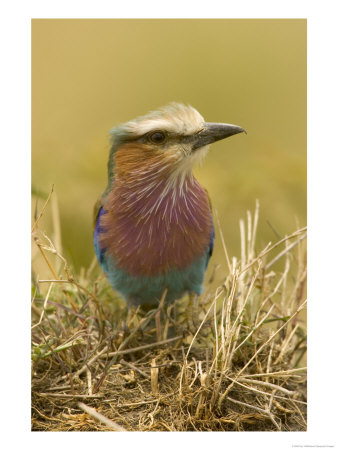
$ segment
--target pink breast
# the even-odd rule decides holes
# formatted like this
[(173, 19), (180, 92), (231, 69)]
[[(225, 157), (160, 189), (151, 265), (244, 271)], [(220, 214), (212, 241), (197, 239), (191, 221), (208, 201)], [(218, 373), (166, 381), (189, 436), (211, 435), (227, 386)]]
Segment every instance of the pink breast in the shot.
[(102, 218), (102, 227), (105, 231), (100, 238), (100, 245), (116, 260), (119, 267), (134, 275), (156, 275), (167, 272), (170, 268), (181, 269), (188, 266), (204, 254), (210, 242), (212, 230), (212, 217), (208, 197), (205, 191), (196, 179), (192, 178), (184, 184), (182, 191), (177, 187), (170, 188), (166, 193), (166, 183), (162, 181), (151, 191), (141, 194), (142, 189), (133, 190), (122, 185), (115, 187), (107, 198), (104, 207), (107, 212)]

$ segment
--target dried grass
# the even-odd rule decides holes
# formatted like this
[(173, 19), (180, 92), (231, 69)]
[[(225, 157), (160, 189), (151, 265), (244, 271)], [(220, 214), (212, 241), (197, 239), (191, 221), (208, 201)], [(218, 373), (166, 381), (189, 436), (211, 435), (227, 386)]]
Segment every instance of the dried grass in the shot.
[[(256, 253), (255, 240), (258, 223), (258, 203), (253, 219), (249, 212), (246, 223), (240, 221), (241, 243), (241, 259), (230, 259), (221, 235), (228, 272), (215, 293), (208, 286), (204, 295), (197, 299), (184, 299), (168, 306), (163, 298), (157, 309), (145, 312), (138, 309), (127, 312), (121, 302), (117, 299), (103, 276), (94, 277), (94, 262), (87, 272), (75, 277), (60, 251), (39, 229), (39, 216), (32, 230), (34, 242), (51, 273), (50, 280), (39, 280), (37, 275), (33, 276), (32, 322), (32, 430), (53, 431), (283, 431), (306, 431), (306, 370), (305, 366), (306, 343), (305, 311), (306, 255), (306, 228), (301, 229)], [(271, 269), (283, 260), (284, 268), (280, 273)]]

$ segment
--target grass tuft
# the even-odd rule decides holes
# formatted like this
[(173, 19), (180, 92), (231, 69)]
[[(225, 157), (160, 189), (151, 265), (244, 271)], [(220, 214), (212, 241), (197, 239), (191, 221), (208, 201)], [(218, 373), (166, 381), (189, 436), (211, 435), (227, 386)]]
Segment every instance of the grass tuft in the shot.
[(32, 228), (33, 243), (50, 273), (50, 279), (41, 279), (33, 269), (32, 287), (32, 430), (53, 431), (306, 431), (306, 327), (305, 323), (306, 259), (306, 229), (302, 228), (257, 252), (255, 240), (258, 224), (258, 202), (254, 216), (249, 211), (245, 222), (240, 220), (241, 258), (230, 258), (221, 234), (226, 266), (221, 284), (214, 290), (209, 279), (204, 294), (197, 299), (187, 297), (168, 306), (162, 298), (157, 309), (145, 312), (138, 308), (127, 311), (124, 304), (113, 292), (93, 261), (91, 266), (76, 276), (61, 253), (59, 236), (57, 247), (39, 228), (40, 213)]

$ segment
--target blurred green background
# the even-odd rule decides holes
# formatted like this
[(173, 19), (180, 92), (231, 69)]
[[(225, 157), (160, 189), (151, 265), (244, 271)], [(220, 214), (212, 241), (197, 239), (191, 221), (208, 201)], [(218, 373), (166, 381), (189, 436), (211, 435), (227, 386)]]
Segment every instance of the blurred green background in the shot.
[[(207, 189), (219, 214), (226, 243), (230, 254), (240, 256), (239, 218), (245, 218), (247, 209), (254, 210), (255, 200), (259, 199), (261, 207), (257, 247), (260, 248), (268, 242), (277, 240), (276, 232), (282, 236), (295, 231), (297, 219), (302, 227), (306, 221), (306, 20), (268, 19), (141, 20), (109, 19), (75, 20), (33, 19), (32, 25), (32, 191), (47, 194), (54, 183), (59, 206), (63, 249), (67, 258), (78, 270), (89, 265), (93, 258), (92, 229), (92, 207), (106, 185), (106, 166), (109, 148), (108, 133), (111, 128), (168, 102), (175, 101), (191, 104), (209, 121), (234, 123), (245, 128), (249, 134), (235, 136), (212, 146), (203, 166), (196, 170), (196, 176)], [(220, 263), (224, 265), (224, 256), (220, 238), (216, 235), (215, 252), (211, 266)], [(40, 227), (53, 236), (52, 216), (47, 210)], [(32, 207), (41, 209), (44, 200), (33, 195)]]

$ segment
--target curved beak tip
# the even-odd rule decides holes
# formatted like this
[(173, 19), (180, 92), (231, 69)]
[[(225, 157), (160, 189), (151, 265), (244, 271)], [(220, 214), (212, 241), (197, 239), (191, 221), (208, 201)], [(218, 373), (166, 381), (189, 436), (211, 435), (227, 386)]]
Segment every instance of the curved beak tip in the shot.
[(243, 128), (239, 126), (234, 125), (232, 126), (233, 128), (233, 134), (237, 134), (244, 133), (247, 135), (247, 131)]
[(215, 142), (243, 132), (247, 134), (245, 129), (237, 125), (222, 123), (205, 123), (205, 127), (203, 131), (201, 131), (195, 138), (194, 136), (195, 141), (193, 145), (192, 150)]
[(221, 123), (207, 123), (207, 129), (215, 141), (227, 138), (236, 134), (243, 133), (247, 134), (246, 130), (243, 128), (237, 125)]

